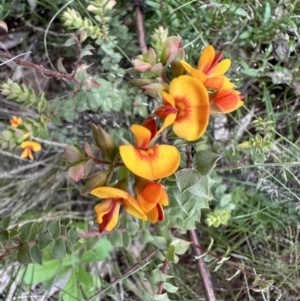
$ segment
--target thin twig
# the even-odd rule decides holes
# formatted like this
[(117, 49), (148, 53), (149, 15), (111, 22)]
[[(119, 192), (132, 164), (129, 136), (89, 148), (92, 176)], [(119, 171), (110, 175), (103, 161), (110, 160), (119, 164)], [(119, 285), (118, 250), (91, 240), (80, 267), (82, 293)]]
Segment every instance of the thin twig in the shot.
[[(210, 274), (204, 261), (203, 258), (201, 258), (197, 260), (196, 264), (200, 277), (202, 280), (203, 286), (205, 291), (206, 299), (208, 301), (216, 301), (216, 298), (214, 293)], [(192, 246), (193, 254), (196, 256), (201, 256), (202, 254), (201, 248), (199, 245), (198, 239), (195, 230), (190, 230), (189, 233), (190, 238), (192, 242)]]
[[(128, 276), (131, 274), (141, 266), (141, 264), (137, 263), (133, 265), (133, 266), (126, 270), (122, 276), (117, 278), (110, 283), (110, 287), (111, 286), (117, 283), (121, 280), (127, 276)], [(156, 254), (157, 250), (156, 249), (154, 250), (144, 257), (142, 258), (142, 262), (144, 262)], [(103, 289), (97, 292), (93, 295), (87, 299), (87, 301), (91, 300), (106, 290), (108, 289), (106, 288)]]
[(46, 68), (41, 65), (38, 65), (33, 63), (14, 56), (10, 54), (3, 51), (0, 51), (0, 57), (8, 59), (9, 61), (13, 60), (14, 62), (18, 64), (35, 70), (44, 75), (49, 75), (56, 78), (74, 82), (75, 83), (81, 87), (81, 83), (77, 80), (73, 78), (73, 75), (65, 74), (54, 71)]
[(72, 34), (72, 35), (75, 40), (77, 47), (77, 57), (74, 70), (72, 74), (72, 78), (74, 79), (78, 69), (81, 58), (81, 43), (75, 34)]
[[(165, 259), (162, 271), (162, 274), (165, 275), (167, 274), (168, 265), (168, 261), (166, 260)], [(157, 294), (158, 295), (162, 294), (164, 282), (160, 282)]]
[(134, 2), (135, 8), (136, 18), (136, 22), (138, 37), (140, 50), (144, 53), (147, 52), (147, 48), (145, 31), (144, 20), (142, 9), (144, 5), (144, 1), (143, 0), (139, 0)]

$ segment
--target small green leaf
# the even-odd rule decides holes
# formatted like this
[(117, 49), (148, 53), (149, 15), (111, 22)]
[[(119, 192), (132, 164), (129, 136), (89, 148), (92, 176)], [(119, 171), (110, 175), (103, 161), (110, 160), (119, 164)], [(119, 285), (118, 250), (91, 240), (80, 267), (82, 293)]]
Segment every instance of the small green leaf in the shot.
[(91, 250), (86, 251), (82, 256), (81, 259), (84, 262), (99, 262), (107, 258), (112, 250), (114, 248), (113, 247), (110, 241), (105, 238), (99, 240), (99, 246)]
[(170, 245), (174, 246), (175, 249), (175, 253), (179, 255), (181, 255), (185, 253), (188, 249), (190, 245), (190, 242), (180, 239), (176, 238)]
[(9, 216), (5, 216), (7, 217), (2, 218), (0, 222), (0, 227), (1, 229), (6, 230), (8, 227), (10, 223), (11, 219), (11, 217)]
[(30, 237), (31, 230), (33, 226), (33, 222), (28, 222), (30, 223), (27, 223), (21, 226), (19, 230), (20, 234), (19, 239), (23, 242), (27, 241)]
[(167, 248), (166, 255), (166, 259), (170, 262), (174, 262), (175, 264), (178, 260), (178, 258), (175, 253), (175, 247), (171, 245)]
[(113, 246), (117, 247), (121, 247), (123, 246), (122, 237), (122, 232), (118, 230), (117, 230), (110, 236), (110, 240), (113, 245)]
[(195, 163), (197, 171), (202, 175), (206, 175), (210, 173), (213, 168), (214, 168), (216, 163), (221, 157), (221, 156), (212, 152), (205, 150), (204, 150), (197, 152), (195, 155)]
[(128, 232), (124, 232), (126, 233), (123, 233), (122, 242), (124, 248), (128, 248), (130, 245), (132, 240), (130, 234)]
[(17, 257), (18, 262), (22, 264), (28, 264), (33, 262), (30, 253), (30, 247), (28, 242), (25, 242), (21, 247), (18, 252)]
[(37, 234), (39, 230), (39, 228), (37, 224), (35, 223), (34, 223), (31, 228), (31, 231), (28, 239), (29, 241), (34, 240), (35, 240)]
[(75, 163), (84, 160), (85, 158), (84, 153), (83, 155), (82, 150), (75, 146), (67, 146), (69, 147), (65, 147), (64, 150), (65, 155), (69, 163)]
[(38, 246), (36, 245), (35, 245), (31, 247), (30, 252), (32, 260), (36, 263), (40, 265), (42, 265), (43, 252), (39, 250)]
[(55, 221), (51, 221), (47, 228), (49, 233), (52, 238), (57, 239), (60, 235), (61, 234), (60, 227), (60, 220), (53, 220)]
[(161, 250), (166, 250), (167, 248), (167, 241), (165, 237), (159, 236), (152, 236), (153, 240), (152, 242), (154, 246), (155, 246)]
[(190, 188), (192, 186), (199, 182), (201, 180), (201, 176), (198, 171), (189, 169), (183, 169), (179, 171), (175, 173), (175, 174), (177, 181), (177, 185), (181, 193), (182, 192), (183, 192)]
[(178, 291), (178, 287), (175, 286), (170, 283), (165, 282), (163, 285), (165, 290), (170, 293), (176, 293)]
[(70, 229), (69, 228), (68, 233), (69, 240), (72, 245), (73, 246), (77, 245), (78, 242), (80, 238), (77, 233), (77, 232), (72, 229)]
[(39, 243), (38, 244), (39, 249), (42, 250), (43, 250), (53, 241), (49, 235), (45, 233), (41, 232), (37, 235), (37, 239)]
[(264, 16), (263, 20), (263, 24), (266, 24), (269, 20), (271, 16), (271, 8), (269, 3), (267, 1), (265, 8)]
[(147, 229), (142, 229), (141, 233), (140, 236), (141, 234), (141, 239), (143, 243), (147, 243), (153, 241), (153, 238), (149, 230)]
[(10, 235), (9, 231), (5, 230), (4, 231), (0, 230), (0, 242), (5, 242), (10, 241)]
[(52, 253), (55, 258), (65, 258), (67, 256), (66, 251), (65, 241), (63, 239), (59, 238), (52, 244), (52, 248), (51, 249)]
[(153, 296), (154, 300), (155, 301), (170, 301), (169, 297), (168, 299), (168, 295), (166, 292), (165, 294), (155, 295)]

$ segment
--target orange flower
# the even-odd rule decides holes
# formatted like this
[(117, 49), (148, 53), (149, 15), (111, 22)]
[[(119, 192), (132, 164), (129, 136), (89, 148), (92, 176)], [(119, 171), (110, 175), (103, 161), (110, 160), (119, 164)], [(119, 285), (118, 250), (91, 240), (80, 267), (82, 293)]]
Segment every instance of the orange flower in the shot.
[(24, 141), (26, 142), (21, 142), (23, 143), (19, 146), (24, 149), (24, 150), (21, 155), (21, 158), (30, 158), (32, 160), (34, 159), (32, 153), (32, 151), (36, 152), (41, 150), (41, 144), (37, 142), (31, 141)]
[(199, 59), (197, 69), (192, 67), (187, 63), (181, 60), (181, 63), (187, 72), (188, 72), (195, 78), (202, 82), (207, 88), (212, 89), (218, 90), (223, 89), (232, 89), (233, 85), (228, 78), (224, 76), (225, 72), (230, 68), (231, 62), (229, 59), (225, 59), (220, 62), (221, 58), (222, 58), (223, 52), (215, 54), (215, 50), (213, 46), (209, 45), (210, 46), (205, 47)]
[(10, 123), (13, 128), (17, 128), (18, 125), (22, 124), (22, 119), (19, 117), (14, 116), (10, 119)]
[(180, 161), (180, 154), (176, 147), (168, 145), (158, 145), (152, 146), (152, 145), (162, 130), (168, 126), (165, 122), (162, 128), (158, 131), (157, 131), (155, 119), (149, 116), (142, 125), (137, 125), (135, 124), (130, 127), (135, 137), (135, 146), (131, 145), (124, 145), (120, 146), (120, 155), (126, 167), (136, 175), (149, 180), (154, 180), (167, 177), (173, 174), (178, 168)]
[(156, 182), (150, 182), (142, 178), (136, 177), (136, 190), (137, 198), (140, 202), (141, 206), (149, 220), (153, 223), (164, 220), (164, 212), (162, 206), (168, 206), (168, 196), (164, 188), (164, 186)]
[(162, 118), (166, 118), (165, 122), (168, 125), (173, 123), (173, 130), (178, 137), (191, 141), (195, 140), (202, 136), (206, 129), (209, 119), (209, 99), (207, 91), (203, 84), (197, 80), (189, 76), (184, 75), (174, 79), (170, 82), (169, 93), (163, 92), (162, 93), (164, 105), (156, 109), (155, 114)]
[(239, 91), (233, 90), (220, 90), (220, 91), (210, 94), (210, 113), (212, 114), (229, 113), (237, 109), (245, 104), (242, 102), (243, 96), (241, 96)]
[(121, 205), (123, 205), (126, 211), (132, 215), (141, 219), (145, 220), (147, 219), (140, 205), (136, 199), (127, 192), (117, 188), (111, 187), (99, 187), (94, 189), (89, 193), (97, 197), (104, 199), (103, 201), (94, 207), (97, 217), (96, 222), (100, 224), (99, 229), (100, 233), (104, 230), (111, 231), (117, 224), (119, 217), (119, 213)]

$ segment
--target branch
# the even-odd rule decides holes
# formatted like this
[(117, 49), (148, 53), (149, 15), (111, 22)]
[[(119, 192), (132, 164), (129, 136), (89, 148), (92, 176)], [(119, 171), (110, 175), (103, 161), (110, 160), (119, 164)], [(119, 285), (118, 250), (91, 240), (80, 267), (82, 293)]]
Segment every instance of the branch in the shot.
[[(165, 259), (163, 266), (162, 274), (165, 275), (167, 274), (168, 265), (168, 261), (166, 260)], [(163, 288), (163, 286), (164, 282), (160, 282), (157, 294), (158, 295), (162, 294)]]
[[(202, 283), (204, 288), (207, 301), (216, 301), (216, 298), (213, 290), (211, 278), (210, 274), (207, 268), (207, 266), (203, 259), (204, 258), (201, 258), (197, 260), (196, 264), (201, 280), (202, 278)], [(198, 242), (198, 239), (195, 230), (190, 230), (189, 233), (190, 238), (192, 242), (192, 246), (193, 254), (196, 256), (201, 256), (202, 254), (201, 248)]]
[(147, 47), (145, 35), (145, 30), (143, 14), (144, 6), (144, 1), (142, 0), (135, 0), (134, 3), (136, 15), (136, 23), (138, 35), (139, 45), (140, 49), (142, 52), (143, 53), (147, 52)]
[(38, 65), (20, 58), (12, 55), (3, 51), (0, 51), (0, 57), (13, 61), (19, 65), (21, 65), (35, 70), (44, 75), (49, 75), (49, 76), (68, 81), (71, 81), (75, 83), (80, 86), (81, 86), (81, 82), (75, 79), (73, 75), (65, 74), (54, 71), (46, 68), (41, 65)]

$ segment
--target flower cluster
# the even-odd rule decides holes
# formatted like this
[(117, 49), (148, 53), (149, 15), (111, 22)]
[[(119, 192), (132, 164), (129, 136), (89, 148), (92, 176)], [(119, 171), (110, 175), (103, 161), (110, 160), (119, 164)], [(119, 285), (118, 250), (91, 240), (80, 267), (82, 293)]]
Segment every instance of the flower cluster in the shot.
[[(100, 171), (89, 179), (84, 189), (84, 194), (89, 193), (104, 200), (95, 207), (100, 232), (105, 230), (110, 231), (117, 225), (121, 205), (130, 214), (142, 220), (149, 220), (153, 223), (164, 220), (163, 206), (168, 206), (168, 195), (162, 183), (163, 179), (172, 175), (178, 170), (180, 163), (180, 153), (177, 147), (172, 145), (159, 143), (162, 132), (171, 129), (176, 136), (187, 141), (194, 141), (198, 139), (205, 133), (211, 115), (231, 112), (243, 105), (242, 97), (239, 91), (235, 90), (232, 82), (224, 75), (232, 62), (228, 59), (221, 60), (223, 52), (216, 54), (212, 46), (205, 47), (199, 59), (197, 67), (193, 67), (184, 60), (185, 56), (180, 37), (170, 37), (156, 40), (155, 49), (151, 48), (145, 53), (137, 57), (134, 61), (134, 70), (142, 76), (130, 82), (141, 89), (144, 94), (160, 97), (161, 103), (142, 124), (132, 124), (131, 129), (135, 142), (117, 147), (107, 133), (99, 126), (93, 126), (93, 138), (96, 145), (105, 156), (106, 162), (111, 165), (108, 170)], [(72, 164), (68, 174), (77, 181), (82, 178), (88, 176), (87, 170), (96, 163), (94, 155), (89, 145), (85, 143), (85, 152), (78, 147), (68, 148), (65, 151), (68, 161)], [(116, 184), (111, 188), (110, 184), (115, 169), (123, 165), (134, 175), (134, 183), (132, 189), (128, 186), (128, 174), (118, 179)], [(164, 33), (155, 35), (159, 37), (164, 37)]]
[[(41, 144), (37, 142), (29, 140), (25, 141), (30, 135), (30, 132), (28, 132), (22, 136), (22, 142), (20, 145), (21, 148), (24, 149), (22, 153), (21, 154), (21, 158), (28, 158), (32, 160), (34, 159), (32, 152), (36, 152), (41, 150)], [(19, 117), (13, 116), (10, 120), (11, 127), (17, 129), (19, 125), (22, 125), (23, 123), (22, 119)]]

